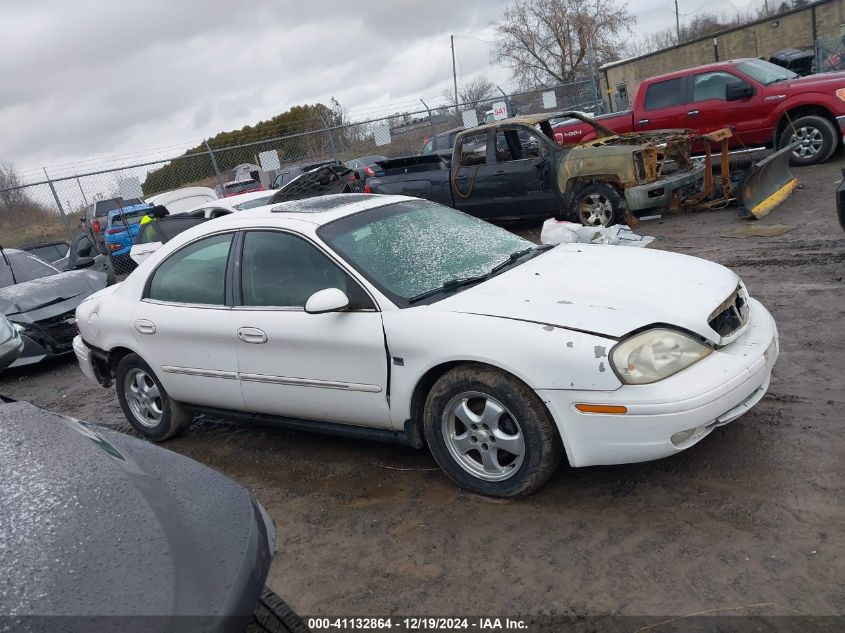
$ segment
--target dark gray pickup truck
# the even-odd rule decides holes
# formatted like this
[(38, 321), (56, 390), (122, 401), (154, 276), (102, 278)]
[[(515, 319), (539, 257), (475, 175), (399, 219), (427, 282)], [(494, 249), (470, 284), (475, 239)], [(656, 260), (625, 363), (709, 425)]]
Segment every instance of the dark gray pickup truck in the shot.
[[(718, 204), (737, 198), (744, 211), (747, 200), (740, 188), (735, 187), (728, 169), (718, 172), (722, 184), (716, 191), (710, 145), (720, 146), (725, 157), (731, 132), (727, 129), (700, 136), (684, 129), (616, 134), (595, 120), (573, 112), (519, 116), (459, 132), (450, 159), (436, 154), (404, 157), (378, 162), (384, 174), (367, 179), (363, 192), (423, 197), (488, 220), (507, 221), (555, 217), (594, 226), (606, 226), (622, 221), (636, 225), (635, 213), (652, 209), (676, 210)], [(753, 218), (764, 214), (783, 199), (795, 182), (788, 169), (758, 168), (755, 164), (740, 179), (744, 189), (754, 190), (746, 215)], [(550, 120), (563, 117), (581, 120), (594, 128), (596, 139), (572, 146), (561, 146), (556, 142)], [(691, 160), (692, 142), (706, 143), (707, 155), (700, 161)], [(772, 157), (768, 163), (780, 168), (783, 161)]]
[(559, 210), (560, 203), (555, 180), (555, 155), (559, 149), (554, 142), (542, 137), (536, 121), (511, 120), (512, 126), (503, 126), (501, 122), (458, 132), (450, 158), (446, 152), (431, 153), (379, 161), (384, 173), (368, 179), (364, 190), (382, 194), (399, 194), (425, 198), (480, 217), (505, 221), (533, 217), (549, 217)]

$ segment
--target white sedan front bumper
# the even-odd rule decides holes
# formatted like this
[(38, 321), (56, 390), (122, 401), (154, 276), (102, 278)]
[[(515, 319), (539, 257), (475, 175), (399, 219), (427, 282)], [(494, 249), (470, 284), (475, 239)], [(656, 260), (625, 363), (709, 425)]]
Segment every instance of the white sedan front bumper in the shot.
[[(750, 299), (749, 325), (739, 338), (692, 366), (664, 380), (648, 385), (626, 385), (612, 392), (553, 390), (537, 391), (557, 422), (571, 466), (629, 463), (652, 460), (675, 454), (695, 444), (717, 427), (732, 421), (746, 412), (765, 395), (779, 350), (776, 325), (768, 311), (756, 300)], [(626, 414), (604, 414), (582, 413), (575, 409), (576, 404), (620, 405), (627, 408)], [(685, 431), (694, 431), (681, 442), (675, 435)]]
[(88, 347), (83, 341), (80, 335), (76, 335), (73, 340), (73, 349), (82, 373), (94, 383), (99, 384), (92, 365), (91, 353)]

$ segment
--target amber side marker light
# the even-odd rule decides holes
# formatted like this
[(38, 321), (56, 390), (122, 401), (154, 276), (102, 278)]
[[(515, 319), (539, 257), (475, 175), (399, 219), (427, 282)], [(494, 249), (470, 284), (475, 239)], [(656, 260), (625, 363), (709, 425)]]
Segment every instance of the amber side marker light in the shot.
[(618, 405), (583, 404), (576, 404), (574, 408), (583, 413), (617, 414), (627, 414), (627, 407)]

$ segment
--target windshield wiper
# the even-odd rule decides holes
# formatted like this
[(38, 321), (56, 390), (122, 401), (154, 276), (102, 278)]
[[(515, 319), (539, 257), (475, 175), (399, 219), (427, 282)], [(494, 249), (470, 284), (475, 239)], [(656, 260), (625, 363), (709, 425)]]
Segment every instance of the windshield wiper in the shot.
[(486, 274), (458, 279), (448, 280), (438, 287), (418, 294), (408, 299), (408, 303), (412, 304), (442, 292), (447, 292), (455, 290), (461, 287), (484, 281), (489, 276)]
[(465, 286), (470, 285), (484, 281), (488, 279), (528, 254), (535, 253), (544, 252), (554, 247), (556, 245), (540, 245), (512, 253), (507, 259), (496, 265), (487, 273), (470, 277), (449, 280), (445, 282), (440, 286), (413, 296), (407, 301), (411, 304), (418, 302), (424, 299), (443, 292), (449, 292)]
[(488, 274), (488, 276), (492, 276), (509, 266), (528, 254), (539, 252), (544, 252), (554, 247), (555, 245), (550, 244), (546, 245), (542, 245), (529, 248), (509, 254), (508, 258), (493, 267)]

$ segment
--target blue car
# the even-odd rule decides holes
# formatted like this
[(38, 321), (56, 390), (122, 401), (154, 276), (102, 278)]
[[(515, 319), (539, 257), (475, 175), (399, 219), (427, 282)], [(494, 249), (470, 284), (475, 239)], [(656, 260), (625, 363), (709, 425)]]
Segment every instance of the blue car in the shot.
[(110, 256), (116, 274), (128, 273), (136, 267), (129, 255), (135, 236), (139, 233), (141, 219), (154, 207), (148, 204), (137, 204), (113, 210), (108, 212), (108, 221), (104, 234), (105, 247)]

